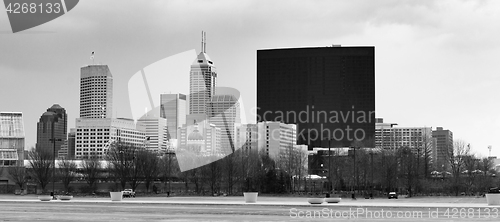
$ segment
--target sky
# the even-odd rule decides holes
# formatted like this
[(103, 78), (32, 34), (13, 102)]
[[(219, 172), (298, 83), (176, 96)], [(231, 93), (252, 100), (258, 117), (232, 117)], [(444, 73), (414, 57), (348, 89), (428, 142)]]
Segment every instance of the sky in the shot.
[[(207, 32), (207, 53), (216, 65), (218, 74), (217, 85), (236, 88), (241, 92), (248, 119), (252, 119), (250, 109), (256, 106), (256, 51), (260, 49), (304, 47), (320, 47), (338, 44), (345, 46), (375, 46), (376, 116), (383, 117), (385, 122), (397, 123), (401, 126), (443, 127), (452, 131), (455, 138), (470, 143), (474, 153), (483, 157), (488, 155), (488, 145), (493, 146), (492, 155), (500, 156), (500, 86), (499, 67), (500, 47), (500, 1), (488, 0), (481, 1), (465, 0), (403, 1), (397, 0), (293, 1), (169, 0), (128, 1), (118, 0), (83, 0), (72, 10), (55, 20), (25, 31), (12, 34), (6, 12), (0, 11), (0, 111), (23, 111), (26, 136), (26, 149), (36, 144), (36, 124), (42, 113), (56, 102), (65, 108), (69, 116), (68, 128), (74, 127), (79, 113), (79, 85), (80, 67), (91, 64), (90, 53), (95, 50), (95, 63), (108, 64), (114, 79), (114, 114), (119, 117), (131, 117), (128, 95), (128, 81), (138, 70), (166, 57), (192, 50), (200, 51), (201, 31)], [(190, 73), (178, 73), (179, 78), (186, 78)]]

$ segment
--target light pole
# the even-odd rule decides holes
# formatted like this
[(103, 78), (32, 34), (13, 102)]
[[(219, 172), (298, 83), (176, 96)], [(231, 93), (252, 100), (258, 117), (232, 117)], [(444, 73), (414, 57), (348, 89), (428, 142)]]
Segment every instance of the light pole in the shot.
[(373, 163), (373, 157), (374, 153), (373, 152), (373, 148), (371, 148), (370, 151), (370, 155), (371, 159), (370, 164), (371, 162), (371, 185), (370, 198), (373, 199), (373, 195), (374, 181), (374, 172), (373, 168), (374, 170)]
[(54, 134), (55, 122), (59, 121), (58, 120), (58, 118), (62, 118), (61, 114), (55, 113), (52, 114), (51, 125), (51, 139), (49, 139), (53, 144), (53, 154), (52, 173), (52, 196), (54, 200), (55, 198), (55, 171), (56, 145), (56, 141), (63, 141), (59, 138), (60, 139), (56, 139)]
[(329, 186), (330, 194), (333, 189), (332, 181), (331, 176), (331, 139), (329, 139), (328, 144), (329, 142), (328, 155), (328, 176)]
[(353, 171), (354, 177), (354, 181), (353, 179), (354, 186), (352, 195), (352, 199), (354, 200), (356, 199), (355, 194), (355, 192), (357, 188), (358, 183), (357, 181), (358, 177), (357, 179), (356, 164), (356, 148), (358, 148), (354, 146), (350, 147), (352, 148), (353, 154), (353, 167), (354, 173)]

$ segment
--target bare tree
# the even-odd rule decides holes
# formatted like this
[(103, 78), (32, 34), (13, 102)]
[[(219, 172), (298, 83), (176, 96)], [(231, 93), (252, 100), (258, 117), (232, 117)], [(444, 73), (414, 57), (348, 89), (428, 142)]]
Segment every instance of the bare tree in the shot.
[(236, 159), (234, 153), (227, 156), (221, 160), (222, 167), (224, 174), (226, 184), (227, 194), (232, 194), (234, 185), (236, 184), (237, 180), (238, 179), (235, 179), (237, 171), (236, 164)]
[(82, 170), (82, 174), (83, 174), (89, 188), (93, 191), (95, 191), (95, 186), (103, 167), (101, 161), (95, 156), (91, 156), (87, 159), (83, 159), (81, 163)]
[(417, 165), (416, 163), (417, 159), (416, 156), (409, 147), (403, 147), (398, 150), (398, 154), (400, 175), (401, 178), (405, 179), (405, 184), (408, 192), (408, 196), (411, 197), (413, 193), (414, 185), (415, 181), (419, 178), (416, 178)]
[[(9, 167), (8, 169), (9, 177), (13, 180), (15, 184), (19, 186), (20, 189), (23, 189), (24, 186), (27, 181), (27, 175), (26, 168), (23, 166), (16, 165), (18, 166)], [(0, 175), (1, 173), (1, 168), (0, 170)]]
[(137, 156), (139, 168), (142, 172), (142, 174), (146, 188), (146, 189), (149, 194), (149, 189), (154, 180), (158, 178), (159, 174), (160, 164), (160, 158), (154, 153), (148, 150), (142, 150), (140, 151), (139, 151)]
[[(180, 175), (180, 171), (178, 163), (176, 158), (174, 154), (172, 153), (167, 153), (162, 157), (161, 164), (161, 170), (163, 178), (165, 185), (165, 189), (167, 185), (167, 181), (169, 183), (168, 185), (170, 186), (169, 180), (170, 181), (172, 177), (176, 177)], [(170, 187), (168, 187), (168, 191), (170, 191)]]
[(451, 168), (453, 179), (453, 181), (452, 186), (456, 196), (460, 195), (459, 194), (461, 180), (460, 175), (464, 168), (464, 163), (465, 159), (469, 154), (470, 156), (470, 144), (467, 144), (465, 141), (461, 140), (455, 140), (453, 144), (453, 148), (449, 154), (449, 163)]
[(134, 144), (119, 142), (112, 145), (109, 149), (107, 153), (106, 158), (109, 162), (109, 171), (120, 183), (122, 189), (125, 189), (127, 182), (131, 181), (133, 185), (137, 185), (137, 180), (132, 181), (131, 177), (131, 175), (138, 175), (138, 172), (136, 166), (137, 161), (135, 160), (135, 156), (137, 149)]
[(398, 165), (396, 156), (395, 151), (391, 150), (382, 150), (379, 161), (379, 167), (381, 178), (381, 183), (387, 193), (388, 192), (393, 191), (397, 186), (397, 165)]
[(43, 193), (46, 186), (50, 181), (52, 177), (52, 168), (53, 160), (52, 153), (40, 148), (32, 148), (28, 153), (29, 161), (31, 168), (31, 174), (36, 181), (41, 187)]
[(496, 173), (494, 169), (492, 169), (493, 167), (493, 163), (491, 159), (487, 158), (482, 158), (478, 163), (478, 169), (479, 169), (481, 173), (479, 176), (478, 183), (478, 190), (481, 192), (487, 192), (490, 187), (494, 186), (493, 184), (493, 180), (491, 176), (492, 175)]
[(476, 170), (478, 166), (478, 161), (475, 156), (476, 155), (467, 155), (463, 157), (463, 162), (464, 164), (462, 174), (466, 175), (465, 182), (466, 193), (468, 194), (472, 193), (475, 188), (476, 190), (476, 178), (477, 172)]
[(430, 173), (431, 166), (432, 162), (432, 155), (433, 141), (432, 136), (431, 134), (427, 134), (427, 131), (425, 131), (423, 137), (422, 146), (423, 144), (423, 154), (422, 152), (423, 157), (423, 161), (424, 167), (423, 172), (424, 176), (423, 177), (427, 179), (429, 177)]
[(58, 163), (58, 167), (59, 175), (66, 191), (67, 192), (69, 192), (69, 184), (73, 181), (75, 180), (76, 175), (77, 165), (74, 161), (63, 158)]
[[(211, 196), (217, 193), (219, 193), (221, 184), (220, 185), (222, 173), (221, 170), (221, 163), (217, 161), (216, 161), (215, 157), (211, 157), (213, 161), (209, 164), (205, 165), (204, 166), (200, 168), (201, 172), (202, 182), (206, 183), (210, 189)], [(238, 152), (240, 151), (235, 151)]]

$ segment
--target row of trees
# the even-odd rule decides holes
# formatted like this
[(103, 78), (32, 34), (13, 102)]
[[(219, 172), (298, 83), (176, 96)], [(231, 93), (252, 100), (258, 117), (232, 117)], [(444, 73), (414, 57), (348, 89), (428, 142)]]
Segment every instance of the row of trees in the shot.
[[(9, 167), (8, 170), (11, 179), (22, 189), (26, 183), (30, 180), (37, 183), (41, 188), (43, 193), (49, 183), (54, 179), (62, 183), (66, 192), (70, 192), (70, 183), (80, 178), (85, 180), (87, 184), (87, 190), (92, 192), (96, 190), (96, 184), (100, 181), (115, 181), (119, 183), (124, 190), (128, 181), (132, 188), (136, 189), (139, 184), (144, 182), (148, 191), (153, 181), (159, 177), (161, 168), (166, 164), (165, 158), (158, 158), (156, 153), (125, 143), (120, 143), (111, 147), (108, 152), (104, 161), (93, 156), (82, 160), (79, 167), (74, 160), (62, 159), (58, 160), (55, 167), (52, 153), (42, 149), (34, 148), (28, 152), (29, 166), (27, 169), (23, 166)], [(117, 189), (116, 187), (111, 189)]]
[(125, 189), (127, 185), (135, 191), (140, 184), (145, 185), (147, 193), (155, 181), (161, 180), (165, 183), (170, 180), (184, 183), (186, 192), (192, 192), (200, 194), (215, 194), (222, 193), (231, 194), (244, 191), (259, 191), (269, 193), (283, 193), (297, 190), (301, 185), (301, 180), (292, 180), (293, 176), (302, 175), (297, 178), (303, 178), (307, 173), (307, 151), (292, 149), (282, 152), (276, 161), (272, 159), (264, 152), (259, 152), (241, 149), (222, 159), (192, 170), (180, 172), (175, 155), (167, 154), (160, 156), (156, 153), (135, 146), (127, 143), (116, 143), (110, 147), (103, 161), (93, 157), (81, 160), (79, 167), (74, 160), (62, 159), (57, 161), (54, 173), (52, 153), (41, 149), (33, 149), (28, 152), (30, 166), (26, 169), (20, 166), (11, 168), (9, 172), (12, 178), (21, 189), (28, 180), (38, 183), (43, 192), (53, 179), (62, 183), (66, 192), (70, 191), (70, 183), (78, 179), (84, 179), (87, 184), (86, 191), (91, 192), (95, 191), (100, 181), (114, 182), (115, 186), (110, 189)]
[(296, 191), (303, 181), (299, 179), (295, 180), (292, 178), (304, 178), (307, 174), (307, 151), (294, 149), (291, 146), (290, 149), (282, 151), (276, 159), (271, 158), (263, 149), (259, 152), (252, 150), (240, 149), (222, 159), (200, 167), (183, 172), (177, 172), (175, 176), (181, 181), (184, 182), (186, 191), (189, 189), (189, 184), (194, 185), (193, 193), (204, 194), (207, 192), (210, 194), (224, 193), (230, 195), (236, 192), (258, 191), (264, 193), (284, 193)]
[(352, 149), (349, 155), (335, 155), (335, 150), (330, 156), (324, 155), (315, 155), (311, 160), (311, 165), (318, 173), (328, 177), (333, 185), (327, 189), (372, 192), (376, 190), (385, 192), (396, 191), (402, 191), (409, 195), (439, 193), (459, 195), (463, 192), (469, 194), (486, 192), (491, 187), (500, 186), (499, 181), (496, 177), (492, 160), (488, 158), (479, 158), (471, 152), (470, 145), (458, 139), (445, 157), (449, 169), (436, 169), (432, 156), (431, 143), (424, 143), (417, 147), (402, 146), (395, 149), (386, 149), (376, 150), (363, 147), (361, 143), (352, 148), (355, 152), (355, 158)]
[(258, 191), (264, 193), (287, 193), (299, 191), (307, 191), (307, 184), (304, 178), (308, 175), (307, 162), (320, 176), (327, 176), (330, 183), (326, 183), (325, 190), (345, 191), (362, 190), (369, 192), (376, 190), (387, 192), (401, 190), (411, 196), (415, 194), (450, 193), (457, 195), (463, 192), (467, 193), (486, 192), (489, 187), (498, 186), (498, 180), (494, 175), (492, 161), (487, 158), (480, 159), (471, 153), (470, 146), (462, 141), (455, 141), (453, 148), (448, 154), (449, 169), (440, 173), (433, 166), (430, 146), (406, 147), (390, 150), (383, 149), (376, 152), (372, 149), (366, 148), (361, 144), (354, 144), (355, 155), (335, 155), (336, 150), (328, 155), (314, 155), (308, 160), (307, 151), (294, 149), (283, 150), (277, 159), (271, 159), (267, 153), (240, 149), (220, 160), (185, 172), (180, 172), (175, 155), (164, 155), (160, 157), (155, 153), (124, 143), (113, 144), (108, 151), (104, 162), (96, 158), (90, 158), (82, 160), (79, 167), (73, 160), (58, 160), (56, 172), (52, 172), (53, 168), (52, 154), (39, 149), (34, 149), (28, 152), (30, 166), (27, 171), (22, 167), (9, 167), (9, 175), (22, 188), (28, 178), (38, 183), (43, 191), (52, 180), (53, 175), (63, 184), (66, 191), (70, 191), (70, 183), (77, 179), (86, 180), (88, 191), (95, 191), (100, 180), (115, 183), (112, 189), (125, 189), (128, 184), (134, 190), (143, 183), (148, 193), (154, 181), (161, 180), (164, 184), (168, 181), (184, 182), (185, 191), (200, 194), (214, 194), (221, 193), (232, 194), (245, 191)]

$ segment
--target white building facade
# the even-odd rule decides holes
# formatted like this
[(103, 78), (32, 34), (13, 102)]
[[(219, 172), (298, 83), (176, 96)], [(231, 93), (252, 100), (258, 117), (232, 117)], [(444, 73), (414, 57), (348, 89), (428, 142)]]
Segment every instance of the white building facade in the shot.
[(113, 109), (112, 101), (113, 99), (113, 78), (107, 65), (89, 65), (81, 68), (80, 85), (80, 118), (111, 118)]
[(159, 117), (149, 116), (144, 116), (138, 120), (136, 126), (138, 131), (144, 133), (146, 139), (145, 144), (145, 148), (151, 151), (158, 153), (163, 153), (167, 152), (168, 146), (169, 145), (167, 135), (167, 119)]
[(258, 144), (259, 150), (263, 149), (271, 158), (279, 158), (281, 153), (286, 153), (288, 150), (293, 149), (293, 146), (296, 145), (297, 139), (297, 126), (294, 124), (288, 124), (277, 122), (265, 121), (267, 122), (260, 122), (257, 124), (259, 133)]
[(119, 142), (128, 143), (140, 147), (145, 147), (146, 141), (145, 133), (136, 129), (136, 125), (132, 119), (119, 118), (115, 119), (107, 118), (103, 119), (83, 118), (78, 118), (76, 121), (76, 134), (75, 157), (77, 159), (85, 159), (94, 156), (98, 158), (104, 158), (110, 143)]

